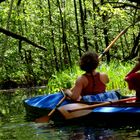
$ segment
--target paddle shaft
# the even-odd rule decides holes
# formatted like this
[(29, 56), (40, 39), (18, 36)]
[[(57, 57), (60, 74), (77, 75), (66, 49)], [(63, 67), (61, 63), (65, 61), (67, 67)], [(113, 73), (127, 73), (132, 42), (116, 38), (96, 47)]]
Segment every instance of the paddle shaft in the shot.
[(133, 26), (138, 22), (140, 21), (140, 16), (139, 16), (136, 21), (135, 23), (134, 21), (134, 23), (130, 25), (119, 33), (116, 37), (109, 45), (99, 57), (99, 59), (110, 49), (119, 38), (120, 37), (125, 33), (126, 33), (128, 29), (132, 26)]
[(125, 33), (127, 32), (125, 31), (127, 31), (129, 27), (127, 27), (127, 28), (120, 32), (116, 37), (109, 45), (99, 57), (99, 59), (110, 49), (119, 38), (121, 36)]
[(50, 118), (56, 110), (66, 98), (66, 96), (64, 92), (63, 91), (62, 89), (61, 92), (62, 92), (64, 96), (58, 103), (52, 111), (51, 109), (51, 112), (49, 114), (36, 119), (35, 118), (35, 122), (38, 122), (36, 123), (40, 122), (39, 123), (43, 122), (41, 123), (46, 122), (48, 122)]
[(123, 102), (129, 101), (136, 100), (136, 97), (132, 97), (130, 98), (122, 99), (114, 101), (110, 101), (97, 104), (92, 105), (88, 105), (88, 107), (86, 104), (84, 108), (82, 105), (82, 108), (78, 108), (69, 110), (71, 112), (83, 110), (90, 109), (102, 106), (110, 105)]
[(48, 115), (49, 118), (61, 104), (66, 98), (66, 97), (65, 93), (64, 96), (58, 103), (55, 107)]

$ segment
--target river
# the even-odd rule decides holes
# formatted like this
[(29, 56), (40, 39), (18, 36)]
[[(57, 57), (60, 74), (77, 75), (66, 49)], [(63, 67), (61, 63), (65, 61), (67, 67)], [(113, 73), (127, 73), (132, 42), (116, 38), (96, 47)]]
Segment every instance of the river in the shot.
[(133, 126), (128, 126), (121, 128), (97, 128), (93, 126), (80, 126), (76, 125), (66, 126), (56, 126), (50, 123), (40, 123), (30, 122), (26, 121), (25, 116), (26, 113), (23, 104), (23, 100), (27, 98), (35, 96), (43, 93), (44, 88), (31, 88), (29, 89), (20, 89), (5, 91), (1, 91), (0, 94), (0, 140), (140, 140), (140, 129)]

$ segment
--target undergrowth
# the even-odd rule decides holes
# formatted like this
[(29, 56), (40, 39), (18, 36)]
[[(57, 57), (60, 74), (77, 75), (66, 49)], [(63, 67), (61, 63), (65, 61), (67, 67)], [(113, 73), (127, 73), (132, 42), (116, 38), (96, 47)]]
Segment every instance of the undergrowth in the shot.
[[(110, 90), (120, 90), (120, 91), (123, 95), (134, 94), (134, 92), (133, 91), (129, 91), (128, 88), (127, 84), (124, 79), (126, 74), (132, 69), (133, 65), (129, 63), (122, 63), (116, 62), (112, 62), (108, 65), (107, 63), (103, 63), (98, 67), (97, 71), (102, 72), (104, 72), (108, 74), (110, 80), (108, 84), (107, 85), (107, 91)], [(70, 88), (74, 85), (75, 81), (79, 75), (83, 74), (84, 72), (80, 70), (78, 66), (75, 66), (62, 72), (57, 72), (53, 75), (52, 76), (49, 80), (48, 85), (47, 83), (47, 88), (45, 92), (48, 93), (54, 93), (60, 91), (60, 89), (66, 88)]]

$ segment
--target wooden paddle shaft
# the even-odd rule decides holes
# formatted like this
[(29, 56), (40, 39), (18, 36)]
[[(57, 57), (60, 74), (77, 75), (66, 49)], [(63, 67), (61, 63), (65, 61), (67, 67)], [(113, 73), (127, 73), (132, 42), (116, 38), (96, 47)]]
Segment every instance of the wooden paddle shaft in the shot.
[(109, 105), (119, 103), (129, 101), (136, 100), (136, 97), (132, 97), (130, 98), (122, 99), (114, 101), (110, 101), (97, 104), (91, 105), (87, 105), (89, 106), (85, 105), (85, 107), (78, 108), (70, 110), (69, 111), (71, 112), (83, 110), (95, 108), (97, 107)]
[(55, 107), (48, 115), (48, 117), (50, 117), (60, 105), (66, 98), (66, 97), (65, 93), (64, 96)]
[(51, 119), (50, 118), (57, 108), (58, 107), (59, 107), (61, 103), (65, 100), (66, 96), (62, 90), (60, 91), (62, 92), (64, 96), (58, 103), (53, 110), (51, 110), (49, 114), (36, 119), (35, 118), (35, 122), (40, 123), (47, 122)]
[(127, 28), (120, 32), (116, 37), (110, 44), (99, 57), (99, 60), (110, 48), (110, 46), (111, 48), (114, 44), (119, 38), (121, 36), (127, 31), (129, 27), (127, 27)]

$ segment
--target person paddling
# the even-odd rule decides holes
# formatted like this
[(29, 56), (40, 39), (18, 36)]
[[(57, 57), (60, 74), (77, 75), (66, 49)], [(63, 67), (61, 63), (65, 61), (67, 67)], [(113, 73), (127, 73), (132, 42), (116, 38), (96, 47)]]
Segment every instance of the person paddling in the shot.
[(130, 90), (135, 90), (136, 92), (137, 101), (139, 101), (140, 103), (140, 72), (138, 72), (140, 69), (140, 58), (138, 58), (138, 61), (132, 70), (126, 75), (125, 80), (128, 84), (129, 91)]
[(92, 95), (105, 92), (106, 88), (106, 85), (109, 81), (108, 75), (104, 73), (97, 72), (96, 69), (97, 68), (99, 64), (99, 60), (98, 55), (94, 52), (86, 52), (80, 59), (80, 61), (79, 65), (81, 70), (85, 71), (85, 73), (77, 78), (77, 79), (74, 86), (70, 91), (70, 89), (66, 89), (64, 90), (65, 94), (69, 96), (72, 100), (79, 101), (81, 100), (82, 96), (87, 95)]

